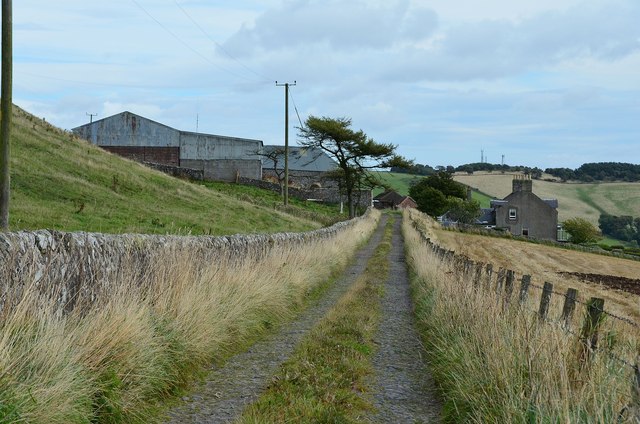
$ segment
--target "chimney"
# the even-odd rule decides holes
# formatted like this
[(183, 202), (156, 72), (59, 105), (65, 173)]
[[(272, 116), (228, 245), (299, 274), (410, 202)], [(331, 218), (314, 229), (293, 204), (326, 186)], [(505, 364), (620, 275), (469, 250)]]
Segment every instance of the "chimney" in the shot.
[(533, 181), (529, 175), (524, 175), (516, 174), (512, 182), (512, 192), (532, 192), (532, 185)]

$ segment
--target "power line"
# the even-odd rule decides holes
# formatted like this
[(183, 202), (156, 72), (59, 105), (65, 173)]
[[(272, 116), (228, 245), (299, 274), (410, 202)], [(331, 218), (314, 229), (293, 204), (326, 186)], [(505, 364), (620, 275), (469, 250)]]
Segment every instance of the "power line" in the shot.
[(291, 90), (289, 90), (289, 95), (291, 98), (294, 108), (295, 111), (300, 124), (300, 128), (304, 128), (304, 126), (301, 120), (298, 110), (297, 106), (293, 97), (292, 94)]
[(157, 19), (146, 9), (136, 0), (130, 0), (139, 8), (150, 18), (155, 22), (175, 39), (194, 53), (215, 67), (216, 67), (235, 76), (249, 80), (246, 76), (238, 74), (217, 64), (201, 53), (179, 37), (179, 36)]
[(209, 34), (176, 0), (173, 1), (176, 5), (182, 12), (200, 31), (226, 55), (231, 59), (236, 62), (245, 69), (255, 75), (263, 79), (267, 82), (273, 81), (273, 78), (269, 78), (264, 75), (260, 73), (255, 71), (247, 66), (235, 57), (213, 38)]

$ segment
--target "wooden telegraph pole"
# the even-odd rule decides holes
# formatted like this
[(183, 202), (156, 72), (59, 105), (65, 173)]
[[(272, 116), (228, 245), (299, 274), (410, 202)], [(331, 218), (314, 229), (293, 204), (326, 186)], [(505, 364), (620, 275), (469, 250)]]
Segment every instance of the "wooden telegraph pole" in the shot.
[(1, 72), (0, 131), (0, 230), (7, 231), (9, 227), (9, 208), (10, 186), (9, 160), (10, 154), (10, 141), (12, 110), (12, 0), (2, 0), (2, 59)]
[(285, 169), (284, 184), (284, 205), (287, 206), (289, 198), (288, 193), (289, 177), (288, 156), (289, 158), (288, 137), (288, 130), (289, 126), (288, 119), (289, 116), (288, 109), (289, 87), (297, 85), (295, 80), (293, 84), (288, 83), (280, 84), (276, 80), (276, 86), (285, 86), (285, 158), (284, 165)]

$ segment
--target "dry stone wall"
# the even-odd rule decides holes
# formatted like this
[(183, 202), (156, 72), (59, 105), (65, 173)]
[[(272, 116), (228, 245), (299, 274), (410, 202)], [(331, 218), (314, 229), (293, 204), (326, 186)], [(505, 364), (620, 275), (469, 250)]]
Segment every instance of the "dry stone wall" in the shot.
[(320, 239), (330, 238), (352, 226), (360, 217), (355, 220), (340, 222), (332, 226), (302, 233), (287, 233), (220, 236), (183, 236), (127, 234), (119, 235), (79, 232), (70, 233), (50, 230), (27, 232), (0, 233), (0, 312), (16, 305), (26, 292), (37, 292), (39, 298), (54, 299), (59, 313), (69, 312), (80, 307), (86, 307), (114, 295), (114, 286), (125, 280), (130, 284), (142, 287), (158, 280), (159, 273), (168, 271), (161, 268), (164, 261), (186, 255), (187, 262), (203, 269), (209, 264), (221, 261), (240, 261), (249, 256), (262, 257), (276, 246), (304, 245)]

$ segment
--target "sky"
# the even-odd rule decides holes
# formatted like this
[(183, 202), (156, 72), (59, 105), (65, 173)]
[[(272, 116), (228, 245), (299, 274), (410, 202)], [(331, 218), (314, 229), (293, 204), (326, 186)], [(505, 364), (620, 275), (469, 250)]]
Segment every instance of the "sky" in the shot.
[(576, 168), (585, 162), (640, 162), (640, 0), (322, 0), (114, 0), (99, 2), (83, 0), (21, 0), (13, 4), (14, 104), (66, 130), (95, 120), (127, 110), (181, 130), (264, 140), (264, 144), (284, 144), (285, 90), (275, 83), (297, 83), (290, 88), (290, 144), (296, 144), (298, 128), (308, 116), (349, 117), (353, 127), (379, 142), (396, 144), (398, 153), (421, 164), (446, 166), (485, 161), (515, 165)]

